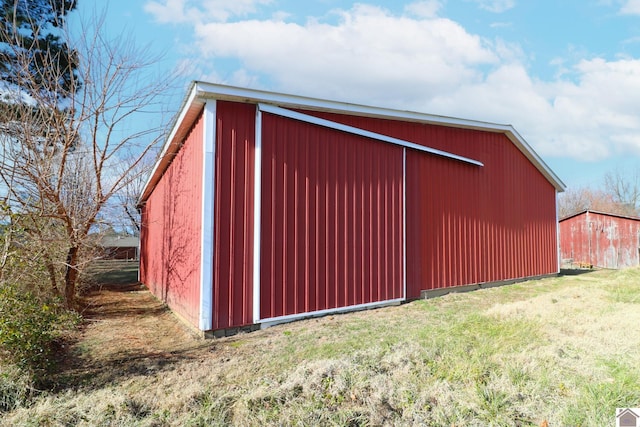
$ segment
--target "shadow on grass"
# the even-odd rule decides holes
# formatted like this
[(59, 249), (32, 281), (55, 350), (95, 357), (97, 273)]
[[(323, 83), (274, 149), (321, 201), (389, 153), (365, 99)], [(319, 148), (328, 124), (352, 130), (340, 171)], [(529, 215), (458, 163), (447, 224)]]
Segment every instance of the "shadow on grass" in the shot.
[(561, 269), (559, 275), (562, 276), (573, 276), (585, 274), (590, 273), (597, 271), (596, 269), (580, 269), (576, 268), (574, 269), (570, 269), (566, 268), (568, 269)]
[[(197, 359), (202, 349), (211, 349), (211, 342), (193, 340), (183, 348), (171, 348), (154, 342), (153, 334), (173, 333), (173, 330), (138, 330), (137, 323), (145, 324), (166, 322), (165, 314), (170, 310), (158, 300), (145, 297), (144, 286), (138, 285), (121, 286), (111, 284), (95, 290), (85, 298), (86, 305), (83, 315), (85, 325), (83, 334), (66, 349), (58, 374), (54, 379), (53, 389), (58, 392), (77, 389), (96, 390), (126, 381), (135, 376), (146, 376), (171, 371), (179, 362)], [(107, 327), (91, 333), (92, 325), (106, 325)]]
[[(210, 343), (185, 340), (184, 347), (167, 344), (159, 334), (173, 333), (162, 327), (167, 324), (170, 330), (173, 323), (164, 316), (169, 310), (166, 305), (149, 294), (145, 286), (138, 282), (138, 263), (129, 261), (101, 260), (92, 265), (89, 271), (92, 284), (80, 298), (81, 312), (85, 324), (76, 338), (66, 343), (65, 348), (61, 349), (59, 370), (54, 380), (53, 390), (58, 391), (83, 389), (94, 390), (127, 380), (134, 376), (147, 376), (174, 369), (176, 364), (182, 361), (197, 358), (201, 348), (210, 348)], [(157, 329), (146, 329), (141, 325), (157, 325)]]
[(188, 360), (197, 360), (198, 354), (192, 349), (169, 351), (154, 351), (138, 352), (131, 354), (124, 352), (117, 357), (113, 357), (103, 363), (90, 363), (80, 354), (72, 353), (67, 355), (65, 366), (52, 380), (51, 391), (58, 392), (81, 389), (88, 390), (97, 390), (129, 380), (133, 376), (145, 376), (172, 371), (177, 363)]
[[(122, 301), (114, 300), (97, 303), (90, 301), (91, 295), (88, 295), (85, 299), (81, 312), (86, 322), (112, 320), (120, 318), (139, 318), (159, 316), (170, 311), (168, 307), (158, 302), (158, 304), (153, 306), (139, 306), (133, 302), (129, 301)], [(146, 290), (142, 284), (135, 287), (117, 288), (116, 285), (109, 285), (109, 289), (101, 288), (98, 292), (111, 292), (122, 293)]]

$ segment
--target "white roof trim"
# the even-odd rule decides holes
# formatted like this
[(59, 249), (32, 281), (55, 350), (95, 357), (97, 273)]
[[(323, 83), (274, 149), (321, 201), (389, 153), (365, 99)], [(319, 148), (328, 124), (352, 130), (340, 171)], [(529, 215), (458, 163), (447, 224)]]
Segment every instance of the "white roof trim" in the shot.
[(261, 104), (269, 104), (286, 109), (297, 108), (356, 115), (368, 117), (425, 123), (457, 128), (471, 129), (504, 134), (527, 158), (559, 192), (565, 191), (566, 186), (513, 127), (513, 126), (406, 111), (374, 107), (286, 94), (194, 81), (191, 85), (175, 122), (154, 168), (139, 199), (139, 204), (144, 203), (171, 161), (171, 154), (175, 154), (193, 123), (202, 109), (206, 99), (212, 99)]
[(271, 105), (259, 103), (258, 107), (261, 111), (329, 128), (373, 139), (432, 154), (444, 157), (479, 166), (483, 166), (482, 162), (461, 156), (417, 144), (355, 127), (320, 118)]
[[(176, 139), (176, 135), (181, 127), (180, 125), (184, 122), (187, 115), (192, 109), (191, 108), (196, 98), (196, 94), (195, 85), (192, 84), (188, 93), (184, 101), (167, 138), (152, 170), (145, 183), (143, 192), (138, 201), (138, 205), (145, 201), (157, 182), (151, 182), (160, 178), (156, 176), (159, 174), (162, 175), (164, 170), (159, 171), (167, 154), (171, 145), (171, 142)], [(203, 101), (200, 105), (204, 105)]]
[(536, 167), (558, 191), (563, 192), (567, 187), (562, 181), (535, 152), (513, 126), (506, 124), (500, 124), (399, 110), (361, 105), (266, 91), (201, 82), (193, 82), (199, 96), (239, 102), (270, 103), (285, 108), (293, 108), (308, 109), (372, 117), (432, 124), (458, 128), (464, 128), (505, 134), (514, 144)]

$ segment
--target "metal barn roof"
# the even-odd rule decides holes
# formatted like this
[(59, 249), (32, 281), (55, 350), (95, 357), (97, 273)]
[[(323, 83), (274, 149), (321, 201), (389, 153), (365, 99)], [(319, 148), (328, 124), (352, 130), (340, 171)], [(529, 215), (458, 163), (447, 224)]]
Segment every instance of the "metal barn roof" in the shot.
[(558, 192), (563, 192), (567, 187), (516, 130), (512, 125), (491, 123), (394, 109), (383, 108), (266, 91), (210, 83), (198, 81), (192, 82), (156, 164), (139, 199), (139, 203), (144, 203), (170, 163), (173, 156), (179, 149), (190, 128), (198, 117), (208, 99), (248, 103), (264, 104), (293, 109), (302, 109), (393, 120), (415, 122), (457, 128), (470, 129), (504, 134), (542, 174)]

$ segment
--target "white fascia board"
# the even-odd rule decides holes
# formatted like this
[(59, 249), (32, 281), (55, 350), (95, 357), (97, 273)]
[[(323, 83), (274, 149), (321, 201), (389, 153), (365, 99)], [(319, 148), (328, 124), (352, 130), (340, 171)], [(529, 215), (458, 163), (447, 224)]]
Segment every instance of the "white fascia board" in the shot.
[(201, 234), (200, 238), (201, 244), (200, 277), (200, 304), (199, 327), (201, 331), (207, 331), (212, 329), (213, 313), (213, 282), (214, 234), (215, 162), (216, 109), (216, 101), (210, 101), (205, 102), (204, 113), (202, 150), (202, 192), (201, 196), (202, 204)]
[(253, 274), (252, 278), (253, 282), (252, 311), (253, 323), (258, 323), (260, 316), (260, 288), (261, 258), (261, 198), (262, 184), (261, 180), (262, 152), (262, 114), (259, 108), (256, 108), (255, 135), (254, 170), (254, 206), (253, 219), (254, 223), (253, 250)]
[(258, 104), (261, 111), (317, 125), (373, 139), (432, 154), (471, 164), (478, 166), (483, 166), (483, 163), (476, 160), (431, 148), (407, 141), (391, 137), (359, 128), (308, 115), (283, 108), (267, 104)]
[(556, 219), (555, 223), (556, 227), (556, 237), (557, 259), (557, 272), (560, 273), (561, 265), (561, 258), (562, 254), (561, 253), (560, 238), (559, 213), (558, 200), (559, 192), (557, 189), (555, 193), (556, 211)]
[(193, 113), (195, 108), (200, 109), (204, 105), (204, 101), (198, 99), (197, 85), (192, 83), (188, 92), (175, 119), (170, 132), (164, 143), (161, 151), (146, 181), (137, 203), (139, 205), (144, 202), (151, 192), (157, 181), (164, 172), (160, 167), (166, 163), (165, 159), (169, 150), (176, 141), (175, 140), (181, 136), (180, 134), (185, 132), (185, 126), (192, 123), (186, 123), (187, 116)]
[(407, 295), (407, 256), (406, 215), (406, 208), (407, 204), (406, 193), (406, 148), (403, 148), (402, 168), (403, 172), (402, 195), (402, 229), (403, 249), (402, 260), (403, 272), (402, 276), (403, 288), (403, 296), (406, 301)]
[(197, 91), (195, 85), (192, 84), (188, 93), (185, 99), (184, 99), (181, 107), (165, 143), (162, 151), (159, 158), (162, 158), (166, 153), (170, 144), (175, 138), (185, 119), (196, 99), (197, 95)]
[(196, 89), (200, 97), (213, 97), (217, 99), (241, 102), (268, 103), (287, 108), (309, 109), (371, 117), (394, 119), (424, 123), (439, 124), (455, 127), (502, 132), (505, 126), (492, 123), (415, 112), (368, 106), (337, 101), (326, 100), (295, 95), (277, 93), (245, 88), (201, 82), (195, 82)]

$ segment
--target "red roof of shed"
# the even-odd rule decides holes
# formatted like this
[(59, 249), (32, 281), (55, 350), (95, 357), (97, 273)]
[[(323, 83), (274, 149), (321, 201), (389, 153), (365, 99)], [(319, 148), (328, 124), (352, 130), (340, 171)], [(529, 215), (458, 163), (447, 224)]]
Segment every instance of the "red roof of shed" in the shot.
[(638, 217), (629, 216), (615, 213), (611, 213), (589, 209), (585, 209), (566, 216), (560, 219), (559, 222), (561, 222), (580, 215), (587, 213), (591, 213), (608, 216), (627, 219), (635, 221), (640, 221), (640, 218)]

